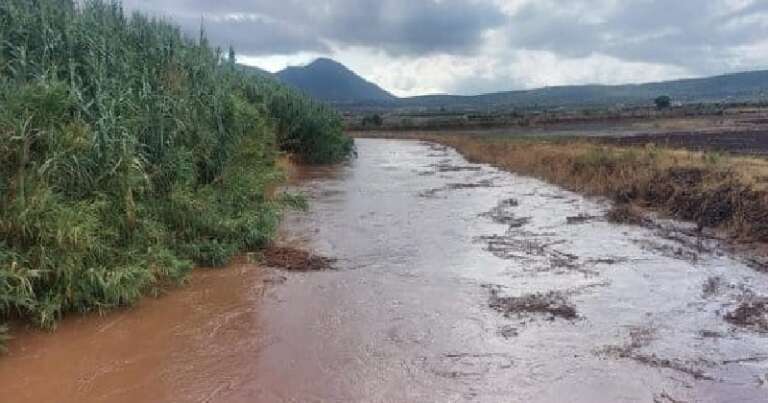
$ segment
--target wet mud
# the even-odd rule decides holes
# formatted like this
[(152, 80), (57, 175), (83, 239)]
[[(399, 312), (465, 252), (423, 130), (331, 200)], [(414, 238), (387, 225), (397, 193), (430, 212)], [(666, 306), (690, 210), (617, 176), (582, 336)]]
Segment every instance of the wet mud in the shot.
[(621, 145), (645, 145), (651, 143), (668, 147), (673, 147), (699, 151), (711, 151), (761, 155), (768, 155), (768, 136), (765, 130), (727, 130), (720, 132), (709, 133), (687, 132), (652, 133), (613, 137), (609, 136), (602, 138), (602, 142)]
[(732, 311), (725, 315), (725, 319), (729, 322), (736, 325), (768, 333), (768, 297), (762, 297), (750, 296), (743, 301)]
[(604, 200), (590, 199), (539, 181), (468, 162), (451, 149), (420, 141), (357, 140), (359, 159), (334, 167), (299, 167), (290, 190), (305, 193), (311, 208), (286, 215), (278, 244), (297, 249), (268, 249), (261, 264), (260, 255), (223, 270), (195, 272), (188, 286), (129, 310), (65, 320), (55, 334), (15, 328), (7, 357), (0, 358), (0, 401), (19, 402), (460, 402), (714, 402), (729, 401), (764, 402), (768, 391), (768, 336), (764, 328), (768, 277), (757, 269), (765, 264), (732, 254), (691, 225), (645, 216), (639, 222), (606, 219), (613, 206)]
[(313, 271), (320, 271), (333, 269), (335, 259), (317, 255), (307, 251), (289, 247), (270, 246), (263, 253), (263, 263), (267, 266), (292, 271), (304, 272)]
[(507, 317), (520, 316), (527, 314), (533, 314), (544, 315), (550, 320), (557, 318), (561, 318), (570, 320), (578, 317), (575, 306), (568, 302), (563, 293), (553, 291), (546, 293), (531, 294), (517, 297), (501, 296), (498, 288), (490, 288), (489, 306)]
[(700, 359), (695, 362), (688, 362), (675, 358), (662, 358), (655, 354), (642, 351), (654, 341), (656, 328), (650, 327), (639, 327), (630, 329), (628, 336), (628, 340), (625, 344), (618, 346), (607, 346), (596, 353), (600, 355), (622, 359), (630, 359), (636, 362), (644, 365), (676, 371), (689, 376), (697, 380), (707, 380), (712, 381), (715, 380), (707, 375), (703, 368), (714, 364), (703, 359)]
[(567, 223), (573, 225), (583, 224), (586, 223), (600, 219), (600, 217), (593, 216), (582, 213), (581, 214), (574, 216), (566, 217)]
[(477, 182), (455, 183), (449, 183), (441, 187), (426, 190), (421, 192), (420, 194), (422, 197), (429, 198), (435, 197), (443, 193), (451, 191), (471, 189), (494, 187), (492, 180), (485, 179)]

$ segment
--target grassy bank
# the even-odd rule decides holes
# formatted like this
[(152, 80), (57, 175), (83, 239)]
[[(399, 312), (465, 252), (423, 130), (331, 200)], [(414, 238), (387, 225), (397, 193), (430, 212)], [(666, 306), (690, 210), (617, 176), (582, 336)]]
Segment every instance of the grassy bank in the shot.
[(273, 237), (285, 200), (269, 197), (269, 190), (282, 177), (274, 162), (281, 152), (289, 152), (311, 163), (335, 162), (352, 152), (352, 141), (343, 134), (341, 120), (335, 113), (260, 75), (251, 75), (234, 63), (234, 53), (212, 48), (203, 33), (192, 39), (184, 37), (177, 26), (138, 14), (127, 17), (117, 2), (57, 0), (6, 0), (0, 3), (0, 321), (18, 317), (50, 329), (65, 312), (100, 310), (132, 303), (143, 295), (180, 281), (193, 265), (220, 266), (239, 250), (260, 248)]
[(470, 161), (488, 163), (509, 171), (540, 178), (576, 191), (609, 197), (616, 202), (655, 210), (672, 217), (697, 223), (699, 227), (717, 230), (739, 241), (746, 242), (768, 242), (768, 161), (764, 159), (659, 148), (650, 144), (643, 147), (626, 147), (597, 144), (584, 139), (554, 139), (501, 136), (431, 135), (425, 136), (416, 134), (410, 136), (454, 147)]

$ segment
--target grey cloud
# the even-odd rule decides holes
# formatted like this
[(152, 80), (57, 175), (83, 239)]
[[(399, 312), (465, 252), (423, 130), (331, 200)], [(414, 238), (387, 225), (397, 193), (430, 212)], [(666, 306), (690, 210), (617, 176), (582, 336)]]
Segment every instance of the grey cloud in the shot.
[[(495, 6), (483, 0), (315, 0), (254, 1), (240, 0), (205, 1), (201, 0), (173, 0), (161, 2), (145, 0), (125, 0), (125, 6), (131, 9), (141, 9), (189, 21), (183, 24), (197, 29), (200, 16), (206, 16), (206, 28), (215, 41), (235, 44), (242, 52), (254, 55), (265, 54), (288, 54), (300, 51), (326, 51), (326, 41), (343, 46), (357, 45), (379, 48), (391, 54), (458, 53), (469, 53), (481, 42), (483, 31), (499, 26), (505, 22), (506, 16)], [(224, 18), (232, 15), (247, 16), (235, 23)], [(197, 21), (197, 26), (190, 22)]]
[(582, 16), (565, 13), (557, 13), (552, 2), (537, 2), (526, 5), (513, 17), (509, 30), (509, 37), (514, 46), (531, 49), (547, 50), (567, 57), (582, 57), (595, 53), (606, 54), (624, 60), (676, 65), (704, 74), (722, 70), (729, 50), (735, 46), (751, 44), (768, 37), (768, 29), (757, 21), (745, 22), (736, 19), (768, 9), (764, 2), (759, 2), (733, 13), (724, 8), (722, 2), (717, 0), (638, 0), (624, 2), (600, 22), (585, 22)]
[[(332, 56), (335, 50), (355, 52), (348, 47), (357, 46), (407, 60), (427, 55), (445, 54), (469, 57), (478, 54), (502, 67), (527, 62), (510, 56), (518, 50), (548, 51), (557, 60), (568, 60), (570, 68), (590, 69), (587, 62), (572, 62), (593, 55), (607, 55), (621, 62), (641, 62), (681, 74), (705, 75), (749, 68), (768, 68), (768, 56), (739, 54), (740, 48), (768, 42), (768, 0), (737, 2), (726, 0), (521, 0), (521, 7), (500, 7), (506, 0), (124, 0), (126, 8), (143, 10), (173, 18), (194, 36), (199, 28), (201, 15), (205, 17), (206, 30), (214, 43), (223, 46), (234, 45), (239, 54), (248, 56), (285, 55), (308, 52)], [(479, 77), (463, 77), (443, 86), (445, 90), (466, 93), (523, 86), (524, 78), (510, 72), (498, 71)], [(584, 80), (605, 78), (579, 73)], [(484, 33), (490, 30), (491, 41), (485, 42)], [(728, 5), (740, 3), (744, 6), (735, 9)]]
[[(302, 51), (311, 51), (321, 53), (328, 52), (329, 48), (320, 38), (297, 27), (277, 21), (256, 18), (240, 19), (213, 19), (209, 18), (202, 21), (205, 31), (211, 43), (221, 46), (233, 45), (239, 54), (255, 55), (276, 54), (290, 54)], [(201, 18), (187, 18), (177, 20), (185, 31), (189, 33), (197, 33), (201, 27)]]
[[(305, 24), (300, 24), (283, 18), (279, 11), (288, 9), (305, 10), (298, 7), (300, 0), (286, 0), (281, 2), (267, 1), (227, 0), (210, 1), (200, 0), (123, 0), (124, 7), (131, 11), (138, 10), (171, 19), (180, 25), (184, 32), (195, 38), (202, 24), (212, 44), (224, 47), (231, 45), (235, 47), (238, 53), (256, 56), (276, 54), (291, 54), (303, 51), (327, 52), (329, 49), (320, 36)], [(296, 14), (295, 19), (306, 17)]]
[(420, 1), (406, 0), (355, 0), (337, 0), (330, 2), (335, 6), (330, 8), (331, 12), (325, 16), (322, 29), (331, 39), (346, 44), (378, 47), (396, 54), (427, 53), (435, 52), (464, 53), (471, 52), (480, 42), (482, 34), (485, 30), (499, 26), (505, 22), (506, 17), (493, 5), (465, 0), (449, 0), (438, 2), (431, 0)]

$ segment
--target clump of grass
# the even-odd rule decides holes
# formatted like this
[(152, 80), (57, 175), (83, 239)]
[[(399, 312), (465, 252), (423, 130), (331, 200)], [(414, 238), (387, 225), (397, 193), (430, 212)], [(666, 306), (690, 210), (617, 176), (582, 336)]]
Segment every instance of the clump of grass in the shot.
[(629, 204), (620, 203), (622, 204), (617, 204), (610, 209), (606, 215), (609, 222), (624, 224), (639, 225), (646, 225), (649, 221), (637, 208)]
[(7, 0), (0, 3), (0, 241), (0, 318), (24, 318), (50, 329), (65, 312), (102, 310), (135, 302), (140, 297), (181, 281), (193, 265), (222, 266), (239, 250), (263, 248), (274, 235), (283, 206), (301, 204), (297, 198), (273, 198), (273, 187), (283, 177), (274, 162), (282, 152), (290, 152), (309, 162), (326, 163), (337, 161), (352, 153), (352, 141), (343, 134), (339, 115), (264, 76), (250, 74), (209, 44), (203, 32), (195, 39), (185, 37), (175, 25), (137, 13), (127, 17), (119, 2), (55, 0)]
[(5, 353), (6, 351), (6, 345), (9, 340), (10, 340), (10, 336), (8, 334), (8, 327), (5, 325), (0, 325), (0, 353)]

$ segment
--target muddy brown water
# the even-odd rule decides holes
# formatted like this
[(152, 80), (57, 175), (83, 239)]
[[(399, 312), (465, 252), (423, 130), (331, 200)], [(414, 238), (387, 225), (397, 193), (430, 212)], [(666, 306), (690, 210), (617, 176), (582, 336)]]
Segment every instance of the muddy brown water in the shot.
[[(188, 286), (124, 311), (65, 320), (55, 334), (17, 328), (8, 355), (0, 359), (0, 402), (46, 402), (606, 402), (738, 401), (765, 402), (768, 398), (768, 334), (735, 326), (722, 319), (746, 297), (768, 295), (768, 275), (757, 273), (710, 242), (664, 235), (683, 225), (659, 220), (660, 228), (646, 228), (611, 224), (600, 218), (611, 207), (607, 202), (586, 198), (543, 182), (468, 163), (452, 150), (415, 141), (357, 140), (359, 158), (343, 167), (302, 169), (303, 180), (295, 187), (309, 196), (312, 208), (307, 213), (290, 213), (283, 226), (283, 242), (337, 258), (335, 271), (287, 274), (241, 261), (224, 270), (197, 270)], [(539, 295), (535, 311), (499, 311), (497, 301), (514, 301), (516, 307), (526, 307), (529, 295)], [(554, 296), (570, 315), (546, 314), (548, 296)]]

